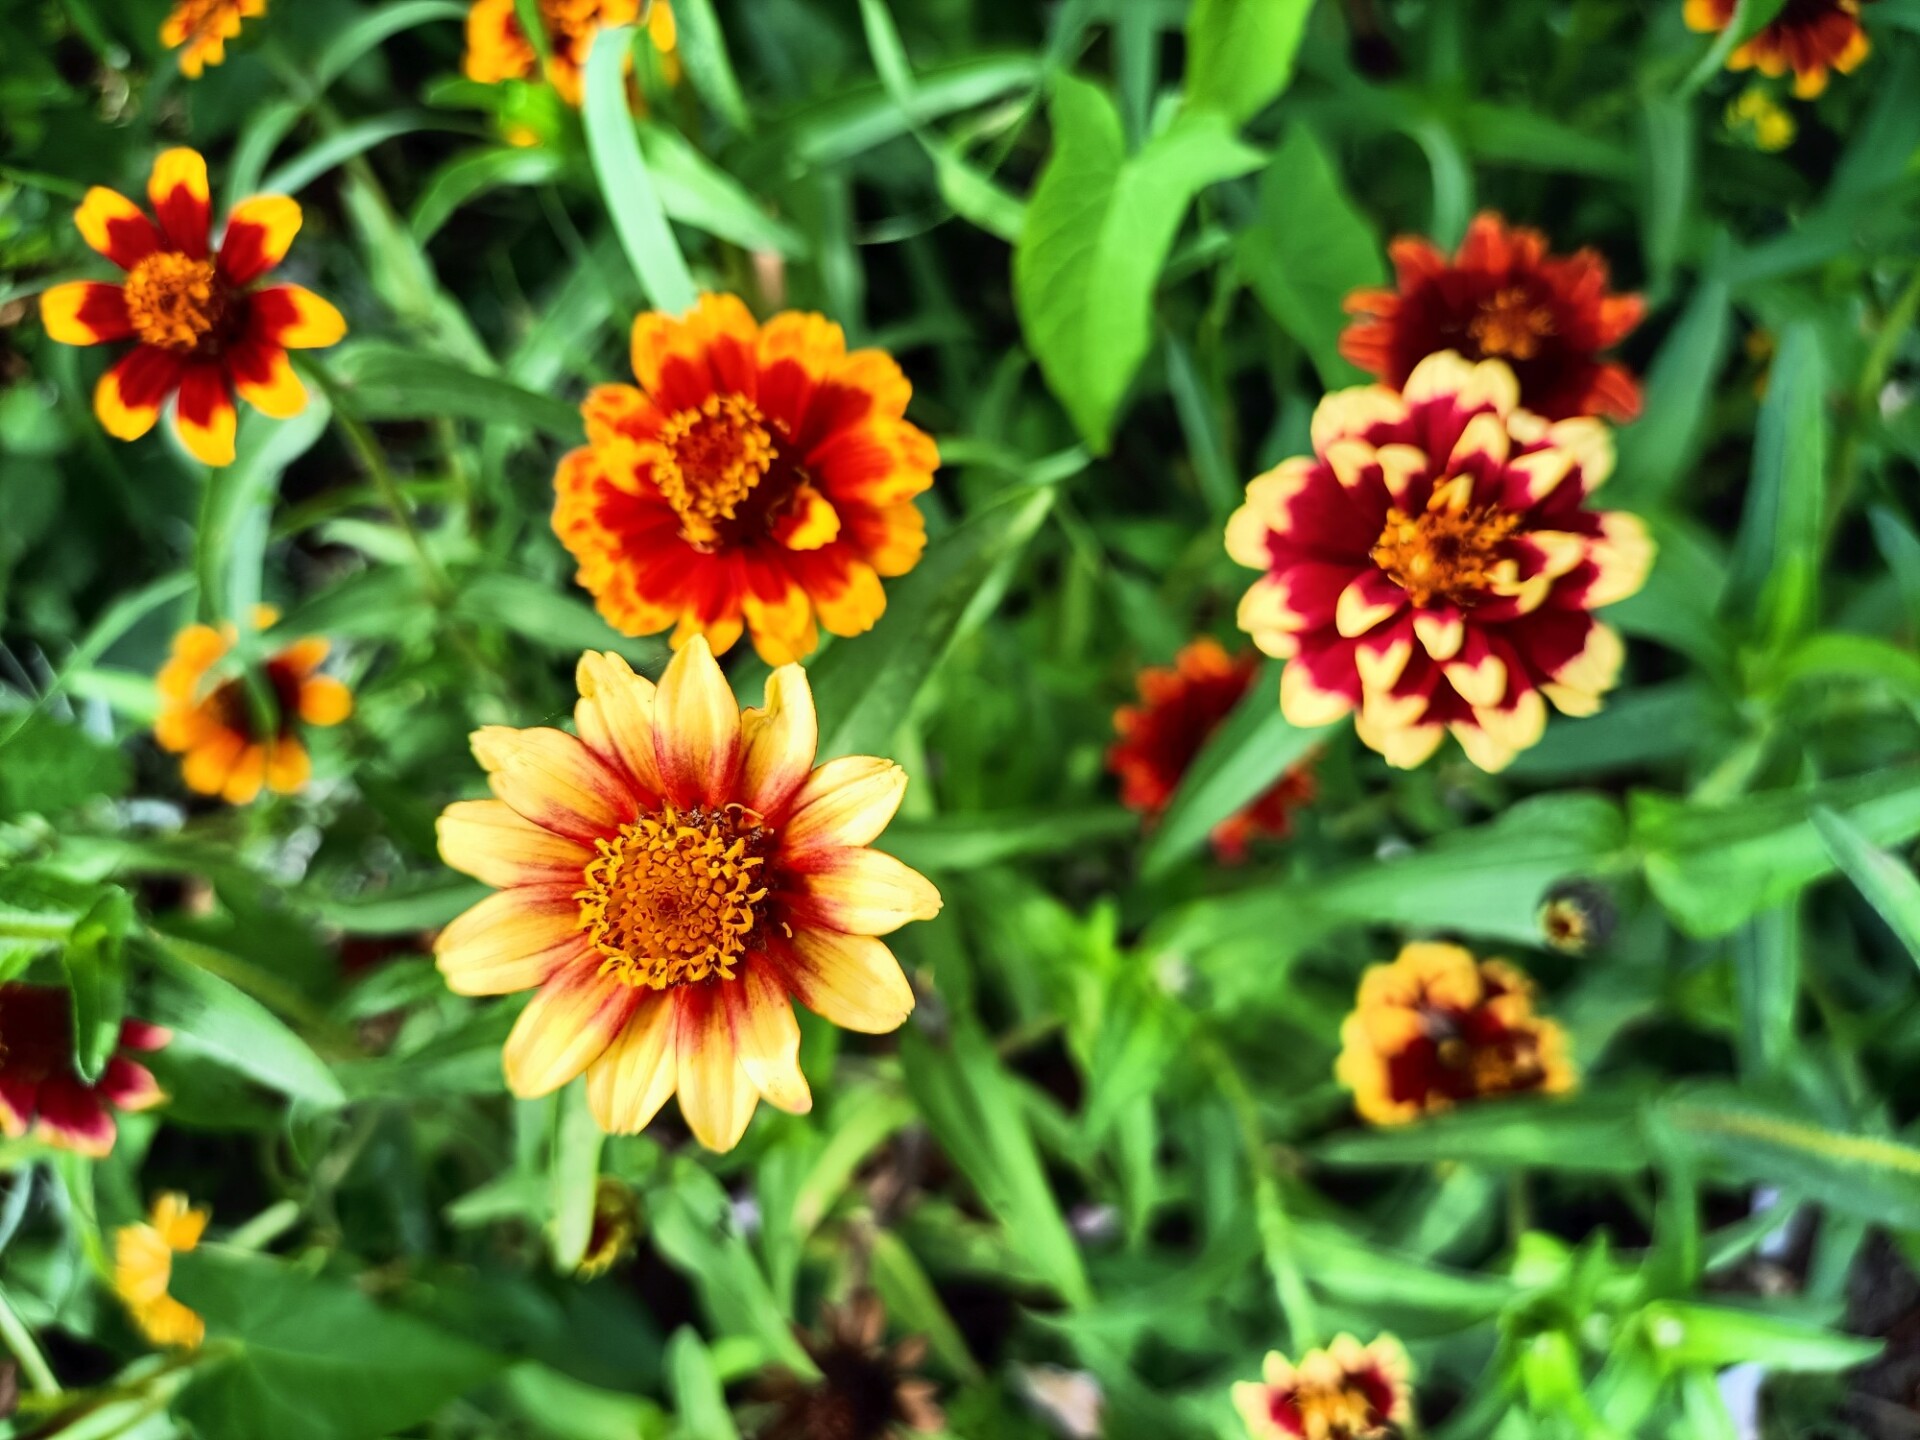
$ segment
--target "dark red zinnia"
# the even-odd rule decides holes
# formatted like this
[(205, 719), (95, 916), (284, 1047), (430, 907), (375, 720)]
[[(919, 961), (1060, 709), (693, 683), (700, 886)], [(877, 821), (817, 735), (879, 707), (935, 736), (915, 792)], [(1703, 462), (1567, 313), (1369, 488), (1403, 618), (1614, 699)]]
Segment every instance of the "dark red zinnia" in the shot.
[(117, 1132), (113, 1111), (142, 1111), (166, 1099), (151, 1072), (125, 1054), (126, 1050), (156, 1051), (169, 1042), (171, 1032), (138, 1020), (126, 1019), (120, 1030), (118, 1049), (93, 1083), (81, 1079), (74, 1064), (71, 998), (66, 989), (18, 983), (0, 984), (0, 1132), (13, 1139), (29, 1133), (51, 1146), (98, 1158), (111, 1152)]
[(1639, 295), (1610, 294), (1608, 263), (1591, 247), (1564, 257), (1549, 255), (1547, 238), (1537, 229), (1510, 226), (1490, 211), (1476, 217), (1452, 262), (1425, 237), (1401, 236), (1389, 248), (1397, 273), (1397, 289), (1356, 289), (1344, 305), (1357, 318), (1340, 338), (1343, 357), (1398, 390), (1426, 356), (1450, 349), (1473, 361), (1496, 357), (1510, 365), (1520, 383), (1522, 407), (1553, 420), (1594, 414), (1629, 421), (1640, 412), (1640, 386), (1626, 366), (1602, 360), (1599, 354), (1636, 328), (1645, 308)]

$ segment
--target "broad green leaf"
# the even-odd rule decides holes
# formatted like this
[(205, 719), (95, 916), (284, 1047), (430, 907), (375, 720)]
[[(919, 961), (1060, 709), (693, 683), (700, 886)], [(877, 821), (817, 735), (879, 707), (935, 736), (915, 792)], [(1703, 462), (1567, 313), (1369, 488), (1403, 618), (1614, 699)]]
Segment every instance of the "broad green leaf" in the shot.
[(1709, 278), (1700, 284), (1653, 359), (1647, 375), (1643, 414), (1620, 433), (1616, 472), (1603, 493), (1606, 506), (1641, 511), (1661, 504), (1690, 469), (1704, 442), (1714, 388), (1723, 367), (1733, 314), (1728, 287), (1723, 281)]
[(698, 298), (696, 288), (669, 224), (639, 142), (635, 121), (629, 111), (625, 63), (636, 32), (630, 26), (599, 30), (594, 39), (586, 68), (584, 117), (589, 153), (601, 194), (647, 300), (657, 310), (678, 315), (690, 309)]
[(381, 342), (364, 342), (343, 349), (331, 362), (331, 373), (352, 397), (354, 411), (367, 420), (413, 419), (453, 417), (485, 423), (516, 424), (536, 429), (565, 443), (580, 443), (584, 433), (578, 407), (553, 396), (536, 393), (494, 376), (478, 374), (451, 361)]
[(522, 1417), (534, 1428), (534, 1433), (557, 1440), (665, 1440), (670, 1430), (667, 1415), (655, 1401), (586, 1384), (544, 1364), (529, 1360), (513, 1367), (505, 1376), (505, 1389)]
[(37, 958), (66, 944), (76, 925), (98, 901), (103, 890), (56, 873), (26, 865), (14, 864), (0, 867), (0, 980), (13, 978)]
[(1313, 0), (1196, 0), (1187, 19), (1186, 97), (1189, 105), (1218, 110), (1237, 124), (1250, 119), (1287, 89)]
[(1425, 1323), (1463, 1326), (1492, 1318), (1515, 1298), (1516, 1286), (1507, 1278), (1471, 1274), (1436, 1265), (1416, 1255), (1359, 1239), (1341, 1226), (1322, 1222), (1294, 1221), (1293, 1226), (1299, 1264), (1311, 1284), (1340, 1303), (1363, 1311), (1418, 1314)]
[(196, 948), (184, 942), (164, 939), (150, 951), (155, 964), (146, 1017), (175, 1031), (177, 1038), (221, 1064), (289, 1096), (327, 1107), (342, 1105), (347, 1097), (339, 1081), (304, 1041), (260, 1003), (228, 981), (187, 958)]
[(1777, 650), (1803, 633), (1818, 613), (1818, 587), (1825, 521), (1825, 426), (1824, 371), (1817, 333), (1812, 322), (1799, 322), (1785, 329), (1774, 363), (1756, 437), (1752, 470), (1725, 601), (1725, 613), (1739, 623), (1751, 620), (1750, 633)]
[(1810, 818), (1831, 858), (1846, 873), (1916, 961), (1920, 963), (1920, 883), (1912, 869), (1869, 841), (1855, 825), (1828, 808), (1814, 807)]
[(1638, 1102), (1632, 1098), (1589, 1093), (1565, 1098), (1524, 1098), (1487, 1101), (1407, 1125), (1348, 1131), (1319, 1142), (1311, 1151), (1319, 1161), (1342, 1166), (1417, 1165), (1461, 1163), (1492, 1168), (1524, 1167), (1575, 1172), (1634, 1173), (1648, 1166), (1648, 1151), (1640, 1129)]
[(284, 470), (313, 447), (328, 424), (332, 410), (323, 398), (314, 394), (306, 408), (291, 420), (277, 421), (249, 410), (240, 424), (233, 465), (209, 469), (197, 533), (195, 565), (203, 618), (244, 622), (261, 593), (261, 566), (268, 538), (268, 520)]
[(667, 1377), (678, 1421), (676, 1433), (685, 1440), (740, 1440), (712, 1356), (696, 1331), (689, 1326), (681, 1326), (669, 1339), (666, 1352)]
[(1733, 950), (1735, 990), (1740, 1012), (1742, 1073), (1758, 1076), (1780, 1076), (1790, 1060), (1795, 1041), (1796, 1009), (1801, 980), (1804, 939), (1799, 905), (1791, 903), (1758, 914), (1735, 934)]
[(125, 943), (137, 924), (132, 897), (119, 887), (106, 886), (74, 926), (62, 956), (71, 995), (75, 1067), (84, 1081), (94, 1081), (116, 1048), (126, 1000)]
[(1885, 688), (1910, 701), (1920, 700), (1920, 657), (1910, 649), (1872, 636), (1841, 632), (1825, 632), (1807, 637), (1793, 648), (1768, 675), (1781, 687), (1807, 681), (1822, 682), (1847, 681)]
[(1023, 331), (1047, 381), (1093, 450), (1106, 453), (1118, 407), (1151, 342), (1151, 295), (1173, 240), (1193, 198), (1211, 184), (1246, 173), (1259, 164), (1259, 153), (1238, 141), (1224, 116), (1209, 111), (1183, 115), (1136, 155), (1128, 156), (1119, 115), (1107, 95), (1094, 85), (1064, 75), (1058, 78), (1051, 108), (1055, 148), (1036, 184), (1013, 259), (1014, 293)]
[(170, 1292), (206, 1319), (209, 1338), (205, 1361), (177, 1403), (177, 1411), (203, 1440), (257, 1440), (268, 1433), (280, 1440), (371, 1440), (406, 1429), (432, 1416), (443, 1404), (498, 1372), (500, 1357), (414, 1317), (379, 1307), (352, 1286), (315, 1278), (285, 1262), (219, 1245), (204, 1245), (174, 1256)]

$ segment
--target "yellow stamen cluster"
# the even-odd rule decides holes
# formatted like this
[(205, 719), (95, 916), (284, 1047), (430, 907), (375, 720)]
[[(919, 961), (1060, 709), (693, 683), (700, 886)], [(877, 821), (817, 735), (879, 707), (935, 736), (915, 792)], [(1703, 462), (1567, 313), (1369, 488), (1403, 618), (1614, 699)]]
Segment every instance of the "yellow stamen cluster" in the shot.
[(1416, 517), (1391, 507), (1380, 536), (1370, 553), (1373, 561), (1419, 605), (1426, 605), (1436, 595), (1456, 604), (1469, 603), (1496, 582), (1501, 546), (1519, 525), (1519, 515), (1493, 506), (1455, 508), (1437, 503)]
[(623, 825), (616, 837), (595, 841), (599, 854), (585, 869), (586, 888), (579, 892), (580, 923), (604, 957), (600, 970), (625, 984), (663, 990), (718, 975), (731, 980), (767, 890), (756, 883), (764, 857), (748, 852), (763, 843), (766, 833), (755, 813), (735, 805), (718, 812), (664, 810)]
[(192, 351), (217, 327), (225, 308), (225, 295), (212, 261), (160, 250), (138, 262), (130, 272), (124, 286), (125, 302), (133, 329), (144, 344), (175, 351)]
[(1525, 288), (1511, 287), (1497, 292), (1484, 303), (1469, 325), (1469, 333), (1483, 355), (1528, 360), (1538, 354), (1541, 341), (1555, 331), (1555, 321), (1551, 307), (1535, 304)]
[(684, 534), (695, 544), (711, 543), (718, 538), (720, 523), (731, 520), (771, 468), (776, 453), (773, 437), (761, 412), (751, 401), (734, 393), (708, 396), (699, 407), (675, 413), (662, 429), (659, 440), (665, 456), (654, 466), (654, 478), (664, 497), (680, 517)]

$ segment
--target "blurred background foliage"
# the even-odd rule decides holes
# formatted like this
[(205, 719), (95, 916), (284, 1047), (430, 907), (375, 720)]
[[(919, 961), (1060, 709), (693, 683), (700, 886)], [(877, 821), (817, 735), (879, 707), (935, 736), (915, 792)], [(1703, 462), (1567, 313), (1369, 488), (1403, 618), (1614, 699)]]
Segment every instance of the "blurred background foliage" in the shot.
[[(679, 75), (636, 46), (645, 116), (631, 125), (610, 66), (577, 114), (541, 86), (460, 79), (462, 6), (450, 0), (277, 0), (197, 83), (158, 46), (159, 0), (13, 0), (0, 33), (0, 967), (73, 988), (96, 1027), (132, 1012), (177, 1030), (154, 1064), (172, 1103), (135, 1118), (97, 1165), (20, 1140), (0, 1145), (10, 1435), (698, 1438), (754, 1433), (758, 1372), (807, 1365), (789, 1329), (861, 1284), (923, 1336), (954, 1435), (1236, 1436), (1226, 1390), (1269, 1350), (1392, 1329), (1413, 1352), (1426, 1428), (1443, 1437), (1912, 1435), (1920, 1224), (1920, 893), (1906, 851), (1920, 831), (1920, 409), (1910, 405), (1920, 293), (1920, 3), (1868, 4), (1872, 59), (1813, 103), (1723, 70), (1672, 0), (1060, 0), (675, 0)], [(922, 1005), (898, 1038), (805, 1029), (814, 1115), (762, 1114), (734, 1155), (700, 1154), (674, 1118), (602, 1145), (578, 1099), (506, 1100), (498, 1054), (516, 1003), (449, 996), (426, 955), (430, 934), (480, 894), (435, 859), (432, 817), (475, 783), (467, 731), (561, 716), (580, 649), (610, 647), (657, 675), (664, 643), (618, 637), (593, 612), (548, 524), (552, 471), (588, 385), (625, 376), (628, 322), (674, 287), (679, 256), (649, 243), (655, 196), (695, 282), (773, 308), (815, 308), (901, 359), (945, 464), (923, 505), (933, 543), (871, 636), (829, 645), (812, 665), (825, 728), (912, 771), (907, 810), (883, 842), (941, 884), (945, 914), (897, 937)], [(1245, 479), (1306, 445), (1316, 398), (1359, 377), (1335, 349), (1345, 292), (1386, 278), (1385, 239), (1415, 231), (1451, 248), (1480, 207), (1601, 250), (1649, 315), (1621, 352), (1648, 384), (1605, 503), (1644, 515), (1662, 547), (1646, 591), (1609, 613), (1631, 641), (1622, 689), (1492, 778), (1450, 749), (1420, 771), (1392, 772), (1344, 732), (1289, 732), (1264, 675), (1149, 835), (1119, 803), (1102, 757), (1137, 670), (1231, 624), (1244, 579), (1219, 540)], [(97, 356), (47, 343), (30, 297), (90, 268), (69, 216), (90, 183), (137, 194), (156, 150), (179, 142), (211, 157), (216, 210), (261, 189), (297, 195), (307, 222), (285, 272), (340, 304), (352, 334), (317, 361), (326, 396), (293, 422), (243, 419), (238, 464), (209, 474), (164, 437), (113, 443), (88, 412)], [(1360, 968), (1435, 933), (1523, 962), (1570, 1033), (1583, 1085), (1565, 1101), (1489, 1103), (1401, 1130), (1362, 1129), (1330, 1070)], [(319, 742), (309, 791), (236, 811), (189, 799), (151, 736), (154, 673), (181, 623), (241, 615), (260, 598), (284, 612), (270, 636), (330, 636), (359, 708)], [(174, 1291), (208, 1319), (203, 1352), (150, 1356), (99, 1279), (112, 1234), (168, 1187), (212, 1206), (214, 1244), (176, 1262)], [(1246, 865), (1215, 864), (1206, 833), (1316, 743), (1318, 798)], [(1546, 947), (1539, 907), (1570, 878), (1603, 886), (1619, 922), (1584, 955)], [(596, 1172), (638, 1195), (636, 1252), (582, 1282)], [(1792, 113), (1791, 143), (1764, 151), (1740, 98), (1756, 83)], [(742, 645), (727, 667), (744, 694), (765, 670)]]

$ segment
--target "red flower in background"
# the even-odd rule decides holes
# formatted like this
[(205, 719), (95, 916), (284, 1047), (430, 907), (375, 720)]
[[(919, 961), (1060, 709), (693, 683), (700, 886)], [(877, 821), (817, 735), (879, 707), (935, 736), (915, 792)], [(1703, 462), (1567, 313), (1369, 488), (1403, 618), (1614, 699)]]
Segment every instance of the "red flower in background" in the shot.
[[(1122, 706), (1115, 712), (1114, 727), (1120, 738), (1108, 751), (1108, 767), (1120, 779), (1122, 802), (1153, 822), (1164, 811), (1194, 760), (1245, 694), (1259, 667), (1259, 655), (1249, 650), (1234, 659), (1212, 638), (1199, 638), (1181, 649), (1172, 667), (1148, 667), (1136, 678), (1141, 704)], [(1305, 763), (1292, 767), (1261, 796), (1213, 828), (1212, 841), (1217, 857), (1232, 864), (1244, 860), (1249, 842), (1256, 837), (1282, 838), (1290, 832), (1290, 811), (1312, 800), (1316, 788)]]
[[(1871, 43), (1860, 22), (1861, 0), (1787, 0), (1773, 20), (1729, 55), (1728, 68), (1735, 70), (1756, 68), (1769, 77), (1783, 76), (1790, 68), (1795, 75), (1794, 94), (1804, 100), (1819, 96), (1827, 86), (1832, 71), (1850, 73), (1868, 57)], [(1689, 28), (1715, 34), (1732, 22), (1737, 0), (1685, 0), (1684, 17)]]
[(1640, 412), (1640, 387), (1628, 368), (1598, 357), (1637, 326), (1645, 310), (1640, 296), (1609, 293), (1606, 259), (1590, 247), (1565, 258), (1549, 255), (1547, 239), (1539, 230), (1509, 227), (1497, 213), (1477, 216), (1452, 261), (1424, 237), (1400, 237), (1389, 248), (1397, 273), (1397, 289), (1356, 289), (1344, 304), (1358, 318), (1341, 337), (1342, 356), (1395, 389), (1402, 388), (1421, 359), (1451, 349), (1471, 360), (1503, 359), (1520, 382), (1520, 404), (1551, 420), (1594, 414), (1629, 421)]
[(17, 1139), (30, 1133), (51, 1146), (98, 1158), (110, 1153), (118, 1131), (112, 1111), (142, 1111), (166, 1099), (150, 1071), (123, 1052), (159, 1050), (171, 1040), (169, 1030), (128, 1018), (121, 1027), (117, 1052), (110, 1057), (98, 1078), (90, 1083), (81, 1079), (74, 1064), (71, 998), (66, 989), (20, 983), (0, 984), (0, 1132)]

